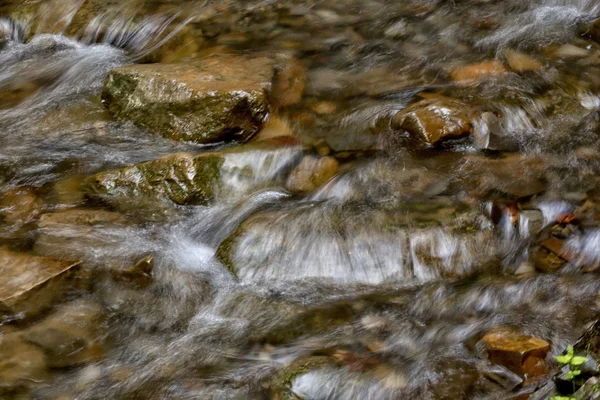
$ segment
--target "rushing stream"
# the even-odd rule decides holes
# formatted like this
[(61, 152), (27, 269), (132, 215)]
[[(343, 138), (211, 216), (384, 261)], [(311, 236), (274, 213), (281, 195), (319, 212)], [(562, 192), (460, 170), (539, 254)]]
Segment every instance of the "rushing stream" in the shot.
[[(553, 359), (600, 317), (600, 22), (599, 0), (128, 0), (9, 0), (0, 4), (0, 280), (0, 399), (14, 399), (526, 399), (557, 366)], [(113, 97), (101, 94), (110, 71), (122, 66), (187, 64), (222, 54), (271, 58), (284, 65), (277, 78), (291, 74), (293, 83), (271, 93), (266, 123), (254, 138), (242, 144), (229, 140), (240, 132), (231, 130), (212, 143), (162, 136), (137, 119), (115, 117)], [(32, 269), (20, 259), (77, 263), (77, 277), (61, 292), (49, 283), (32, 295), (38, 311), (3, 312), (9, 277)], [(551, 344), (535, 367), (501, 365), (488, 357), (484, 334), (503, 327)], [(427, 146), (416, 145), (411, 135), (423, 128), (421, 120), (398, 119), (413, 104), (434, 104), (445, 131), (460, 133)], [(218, 181), (189, 195), (176, 170), (184, 164), (187, 172), (214, 156)], [(162, 179), (142, 169), (125, 169), (158, 158), (176, 164)], [(303, 182), (303, 165), (324, 170)], [(149, 121), (162, 111), (158, 108), (141, 114)], [(256, 63), (238, 72), (253, 75)], [(209, 164), (194, 182), (213, 171)], [(245, 76), (234, 81), (244, 85), (252, 79)]]

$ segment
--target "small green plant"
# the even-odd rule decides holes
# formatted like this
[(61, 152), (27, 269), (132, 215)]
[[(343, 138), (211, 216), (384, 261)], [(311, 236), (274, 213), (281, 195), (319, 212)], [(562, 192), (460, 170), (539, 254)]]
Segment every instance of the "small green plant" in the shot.
[[(572, 381), (581, 374), (581, 367), (587, 360), (587, 356), (574, 356), (574, 348), (569, 344), (567, 348), (567, 353), (563, 355), (555, 357), (556, 361), (560, 364), (569, 366), (569, 371), (566, 373), (565, 378), (570, 381)], [(570, 397), (565, 397), (555, 396), (550, 400), (570, 400)], [(575, 382), (573, 382), (573, 392), (575, 392)]]
[(581, 374), (581, 367), (587, 360), (587, 356), (574, 356), (574, 348), (570, 345), (568, 345), (566, 354), (555, 358), (557, 362), (563, 365), (569, 365), (570, 371), (566, 374), (567, 379), (571, 380), (577, 376)]

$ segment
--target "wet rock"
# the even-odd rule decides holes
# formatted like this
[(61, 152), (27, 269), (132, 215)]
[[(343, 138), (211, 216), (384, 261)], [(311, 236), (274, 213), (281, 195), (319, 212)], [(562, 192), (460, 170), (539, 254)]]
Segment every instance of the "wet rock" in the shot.
[(521, 73), (540, 70), (544, 66), (538, 61), (529, 55), (513, 50), (506, 50), (504, 55), (509, 66), (512, 70), (516, 72)]
[[(36, 254), (44, 256), (80, 259), (89, 254), (90, 249), (107, 246), (121, 239), (105, 230), (126, 226), (127, 220), (119, 213), (100, 210), (84, 209), (72, 209), (57, 212), (44, 214), (40, 217), (38, 225), (39, 234), (33, 249)], [(97, 252), (95, 256), (101, 255)]]
[(293, 192), (304, 193), (308, 193), (312, 192), (327, 182), (337, 174), (339, 165), (336, 159), (328, 156), (319, 158), (312, 156), (306, 156), (298, 166), (293, 170), (288, 179), (286, 186), (287, 189)]
[[(458, 209), (449, 204), (412, 203), (394, 207), (374, 209), (351, 204), (341, 208), (332, 207), (326, 204), (313, 204), (309, 207), (296, 210), (283, 210), (257, 213), (243, 222), (236, 231), (220, 244), (216, 256), (242, 281), (286, 280), (318, 277), (343, 281), (376, 283), (397, 280), (415, 280), (424, 281), (445, 277), (463, 277), (476, 272), (475, 265), (482, 266), (495, 256), (488, 251), (476, 253), (475, 249), (491, 238), (491, 231), (480, 231), (481, 217)], [(365, 252), (351, 251), (355, 248), (370, 249)]]
[(477, 64), (473, 64), (456, 68), (450, 73), (452, 80), (460, 82), (469, 82), (476, 81), (488, 78), (500, 77), (506, 74), (507, 72), (501, 62), (496, 60), (489, 60)]
[(600, 18), (599, 18), (591, 25), (589, 33), (592, 38), (596, 41), (600, 43)]
[(546, 371), (544, 360), (550, 348), (550, 344), (546, 341), (542, 339), (522, 334), (514, 330), (506, 328), (499, 328), (486, 333), (481, 340), (486, 345), (489, 359), (493, 363), (502, 365), (521, 376), (532, 377), (543, 375)]
[(304, 92), (306, 77), (304, 67), (297, 61), (293, 60), (289, 60), (276, 69), (271, 92), (271, 99), (272, 105), (276, 108), (286, 107), (297, 104), (301, 101)]
[(544, 192), (547, 187), (545, 172), (547, 163), (543, 157), (519, 155), (511, 155), (503, 158), (491, 158), (475, 156), (469, 156), (465, 158), (462, 165), (459, 169), (458, 179), (461, 186), (477, 197), (486, 197), (492, 195), (499, 195), (513, 199), (527, 198)]
[(508, 151), (513, 152), (519, 150), (519, 144), (514, 138), (509, 136), (504, 133), (499, 119), (493, 112), (484, 112), (478, 117), (473, 120), (473, 136), (477, 147), (483, 150), (496, 151)]
[(469, 135), (472, 129), (472, 112), (466, 104), (454, 100), (438, 99), (425, 99), (403, 110), (394, 116), (392, 122), (392, 128), (396, 130), (408, 132), (413, 140), (417, 143), (419, 147), (424, 148), (438, 145), (445, 141), (460, 138)]
[(22, 225), (32, 221), (41, 213), (43, 205), (42, 201), (37, 197), (33, 189), (28, 187), (21, 187), (4, 192), (0, 201), (0, 209), (5, 222), (11, 225)]
[(168, 201), (178, 204), (205, 204), (213, 198), (220, 175), (220, 168), (225, 159), (218, 153), (206, 153), (198, 155), (187, 153), (176, 153), (137, 165), (120, 169), (102, 172), (85, 180), (82, 185), (83, 190), (89, 197), (96, 198), (112, 203), (120, 198), (136, 198), (143, 197)]
[(56, 204), (65, 205), (77, 205), (83, 203), (85, 200), (85, 196), (80, 187), (83, 179), (80, 177), (69, 177), (60, 180), (54, 183), (52, 189), (50, 196), (50, 200)]
[(294, 132), (288, 120), (277, 115), (271, 115), (269, 119), (258, 134), (253, 138), (253, 141), (259, 141), (271, 139), (276, 138), (289, 137), (293, 137)]
[(46, 367), (46, 362), (44, 352), (36, 346), (24, 340), (21, 332), (14, 332), (5, 328), (0, 333), (0, 397), (5, 398), (18, 398), (29, 390), (46, 381), (49, 377)]
[(550, 251), (542, 246), (538, 246), (534, 251), (532, 257), (535, 267), (539, 270), (546, 273), (552, 273), (556, 272), (562, 268), (566, 263), (566, 261), (556, 254)]
[(542, 212), (539, 210), (522, 210), (519, 214), (519, 218), (520, 226), (526, 230), (526, 232), (520, 232), (525, 237), (533, 236), (538, 234), (542, 230), (544, 226), (544, 218)]
[[(561, 269), (567, 262), (573, 258), (574, 254), (565, 247), (564, 241), (556, 237), (552, 237), (543, 241), (540, 246), (538, 246), (533, 254), (534, 261), (537, 269), (547, 273), (554, 273)], [(569, 233), (565, 236), (569, 236), (570, 232)]]
[(102, 172), (88, 178), (83, 183), (82, 188), (89, 197), (105, 201), (116, 206), (125, 206), (134, 202), (144, 201), (157, 207), (157, 202), (166, 205), (207, 204), (217, 195), (233, 194), (254, 188), (262, 184), (272, 184), (285, 169), (295, 160), (302, 150), (295, 139), (283, 137), (271, 139), (219, 151), (198, 154), (184, 153), (173, 154), (133, 166)]
[(77, 284), (79, 263), (61, 261), (14, 252), (4, 249), (0, 249), (0, 273), (2, 280), (0, 287), (0, 315), (6, 317), (27, 318), (35, 316), (60, 299)]
[(52, 368), (65, 368), (97, 360), (102, 354), (102, 350), (98, 341), (103, 318), (101, 305), (88, 300), (79, 300), (61, 306), (53, 313), (41, 321), (24, 331), (23, 335), (24, 339), (42, 349), (46, 355), (47, 365)]
[(183, 64), (152, 64), (127, 66), (114, 69), (108, 74), (102, 96), (110, 111), (119, 119), (131, 120), (136, 124), (151, 131), (159, 133), (168, 138), (199, 143), (210, 143), (233, 140), (244, 141), (253, 136), (265, 122), (269, 112), (267, 97), (273, 74), (274, 63), (269, 58), (223, 55), (209, 57), (202, 60)]
[(293, 385), (295, 380), (302, 375), (312, 371), (327, 368), (338, 368), (343, 365), (341, 362), (331, 357), (321, 356), (311, 356), (311, 357), (299, 359), (295, 361), (285, 369), (273, 384), (273, 390), (276, 396), (281, 400), (292, 400), (298, 397), (293, 392)]
[(132, 266), (115, 272), (115, 280), (127, 282), (137, 288), (144, 289), (154, 282), (153, 275), (154, 259), (152, 255), (143, 258)]

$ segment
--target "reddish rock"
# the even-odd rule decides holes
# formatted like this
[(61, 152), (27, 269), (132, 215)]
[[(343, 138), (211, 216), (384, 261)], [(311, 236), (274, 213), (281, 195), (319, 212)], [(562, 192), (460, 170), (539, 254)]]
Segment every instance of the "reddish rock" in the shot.
[(454, 100), (444, 99), (425, 99), (401, 111), (395, 115), (392, 121), (392, 128), (399, 131), (405, 131), (409, 133), (412, 139), (418, 143), (420, 147), (429, 147), (437, 145), (446, 140), (459, 138), (470, 134), (472, 129), (471, 118), (472, 112), (468, 105)]
[(514, 330), (506, 328), (497, 328), (485, 334), (482, 340), (487, 347), (489, 360), (493, 363), (499, 364), (518, 374), (527, 378), (544, 374), (546, 370), (544, 360), (550, 348), (550, 344), (546, 341), (542, 339), (522, 334)]
[(461, 82), (471, 81), (475, 81), (487, 78), (498, 77), (505, 75), (507, 71), (501, 62), (496, 60), (491, 60), (478, 63), (459, 67), (453, 70), (450, 75), (453, 80)]

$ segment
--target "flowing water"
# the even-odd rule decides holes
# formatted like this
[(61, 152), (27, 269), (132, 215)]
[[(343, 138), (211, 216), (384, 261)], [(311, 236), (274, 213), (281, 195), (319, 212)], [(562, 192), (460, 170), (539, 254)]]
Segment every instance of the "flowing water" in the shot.
[[(103, 316), (90, 339), (101, 350), (89, 361), (48, 369), (45, 377), (6, 394), (6, 398), (73, 399), (514, 399), (526, 386), (512, 371), (489, 362), (479, 340), (490, 328), (510, 327), (552, 343), (548, 363), (600, 316), (600, 220), (596, 205), (600, 199), (600, 44), (589, 38), (589, 24), (600, 17), (600, 3), (595, 0), (504, 0), (176, 1), (57, 1), (9, 1), (0, 11), (0, 88), (0, 181), (3, 193), (22, 190), (35, 197), (36, 212), (25, 218), (7, 217), (17, 205), (4, 201), (0, 241), (15, 252), (79, 261), (93, 277), (91, 287), (70, 294), (69, 301), (85, 300), (99, 305)], [(215, 147), (174, 142), (112, 117), (99, 99), (106, 74), (115, 67), (136, 63), (182, 61), (224, 51), (290, 56), (302, 62), (307, 78), (302, 102), (273, 114), (303, 143), (274, 150), (265, 148), (226, 153), (219, 190), (211, 205), (162, 205), (134, 200), (115, 208), (86, 198), (78, 187), (82, 179), (96, 172), (135, 164), (172, 153), (215, 151)], [(390, 129), (390, 118), (424, 93), (463, 100), (498, 117), (473, 121), (476, 138), (439, 151), (411, 152)], [(285, 190), (286, 177), (311, 146), (323, 143), (340, 163), (339, 174), (310, 194), (298, 195)], [(492, 79), (464, 84), (454, 82), (448, 72), (460, 66), (495, 59), (506, 64), (507, 49), (529, 55), (536, 66), (526, 73), (508, 72)], [(572, 255), (561, 269), (542, 272), (533, 268), (541, 236), (565, 228), (564, 245)], [(125, 269), (151, 255), (152, 283), (138, 287), (115, 279), (110, 271)], [(572, 212), (592, 215), (578, 227), (557, 225), (557, 218)], [(4, 320), (3, 328), (26, 329), (36, 321)]]

